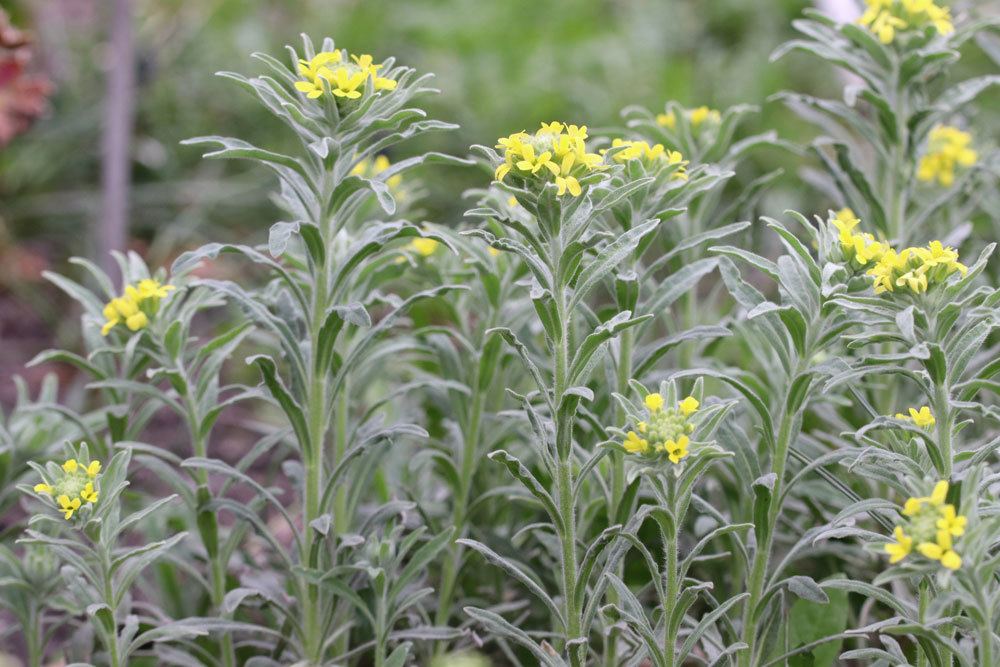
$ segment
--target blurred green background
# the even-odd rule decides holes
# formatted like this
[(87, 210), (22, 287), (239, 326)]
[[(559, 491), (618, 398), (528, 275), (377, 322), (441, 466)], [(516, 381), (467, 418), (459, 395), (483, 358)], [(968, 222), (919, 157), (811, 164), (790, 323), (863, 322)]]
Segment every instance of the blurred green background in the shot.
[[(465, 155), (471, 143), (494, 143), (495, 138), (554, 118), (598, 128), (616, 123), (621, 109), (633, 103), (660, 109), (668, 99), (720, 108), (739, 103), (761, 104), (762, 112), (743, 132), (773, 129), (792, 141), (807, 139), (813, 132), (767, 96), (784, 88), (832, 95), (841, 85), (835, 75), (814, 60), (796, 56), (769, 64), (769, 52), (794, 34), (790, 22), (811, 4), (802, 0), (590, 0), (555, 2), (532, 0), (133, 0), (137, 73), (136, 123), (132, 145), (131, 246), (145, 253), (152, 264), (165, 263), (182, 250), (210, 239), (264, 240), (266, 227), (279, 216), (268, 200), (269, 174), (240, 163), (201, 160), (199, 150), (177, 145), (181, 139), (202, 134), (236, 135), (261, 146), (278, 147), (291, 139), (281, 125), (235, 84), (212, 75), (216, 71), (261, 72), (250, 52), (281, 53), (284, 44), (299, 42), (299, 32), (333, 36), (339, 46), (380, 58), (391, 55), (421, 71), (435, 72), (442, 94), (428, 101), (431, 116), (460, 124), (460, 131), (437, 134), (406, 150), (430, 149)], [(100, 168), (111, 2), (98, 0), (3, 1), (15, 25), (34, 33), (33, 69), (54, 83), (48, 111), (31, 129), (0, 150), (0, 374), (6, 380), (55, 335), (65, 345), (77, 327), (58, 294), (39, 279), (42, 268), (72, 272), (65, 259), (72, 254), (92, 254), (91, 230), (101, 217)], [(461, 191), (485, 184), (485, 175), (473, 169), (429, 166), (423, 175), (428, 193), (422, 204), (427, 219), (457, 225), (465, 206)], [(776, 211), (806, 203), (807, 212), (823, 209), (787, 176), (769, 195)], [(796, 158), (777, 150), (756, 152), (749, 170), (760, 172), (784, 165), (794, 174)]]

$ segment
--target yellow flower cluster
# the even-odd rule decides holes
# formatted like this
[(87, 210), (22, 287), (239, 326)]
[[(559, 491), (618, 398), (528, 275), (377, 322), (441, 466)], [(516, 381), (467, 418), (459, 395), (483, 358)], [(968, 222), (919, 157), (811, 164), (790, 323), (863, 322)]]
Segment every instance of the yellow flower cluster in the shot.
[(699, 407), (699, 402), (691, 395), (681, 401), (674, 408), (664, 409), (664, 400), (661, 394), (653, 393), (646, 396), (644, 401), (648, 416), (646, 421), (641, 421), (636, 425), (636, 429), (628, 432), (626, 438), (622, 444), (627, 452), (652, 457), (666, 456), (672, 463), (677, 464), (688, 455), (689, 435), (693, 430), (693, 426), (688, 419)]
[(911, 421), (917, 426), (921, 428), (929, 428), (935, 425), (936, 421), (928, 406), (923, 406), (918, 410), (914, 408), (909, 408), (909, 414), (898, 413), (894, 414), (896, 419)]
[(970, 147), (972, 140), (971, 134), (951, 126), (937, 125), (930, 131), (927, 152), (921, 159), (918, 167), (917, 176), (919, 180), (926, 182), (938, 181), (941, 186), (949, 187), (954, 183), (956, 167), (968, 168), (974, 165), (978, 158), (977, 152)]
[(869, 29), (884, 45), (894, 42), (897, 31), (904, 31), (908, 29), (919, 29), (932, 24), (940, 35), (950, 35), (954, 30), (949, 8), (939, 6), (932, 0), (866, 0), (866, 10), (859, 20), (859, 24)]
[(164, 285), (154, 279), (144, 279), (133, 285), (126, 285), (124, 295), (113, 299), (105, 305), (103, 312), (106, 321), (102, 328), (101, 335), (107, 335), (117, 324), (124, 324), (129, 330), (134, 332), (144, 328), (149, 324), (149, 319), (157, 311), (160, 299), (166, 297), (175, 287), (171, 285)]
[(54, 501), (66, 520), (70, 520), (84, 503), (93, 504), (98, 501), (98, 491), (96, 485), (99, 481), (101, 466), (100, 461), (92, 461), (88, 463), (74, 459), (67, 459), (59, 469), (59, 474), (46, 481), (36, 484), (33, 489), (36, 493), (48, 496)]
[(567, 192), (572, 196), (580, 196), (583, 191), (578, 179), (603, 167), (601, 155), (586, 152), (587, 126), (568, 125), (558, 122), (542, 123), (540, 129), (533, 134), (521, 132), (499, 139), (496, 148), (504, 150), (504, 161), (496, 168), (495, 177), (500, 182), (510, 173), (525, 179), (537, 178), (548, 181), (551, 177), (557, 186), (560, 197)]
[(870, 233), (855, 233), (854, 228), (861, 222), (850, 208), (844, 208), (837, 212), (830, 222), (838, 231), (838, 238), (846, 261), (858, 269), (865, 267), (869, 262), (878, 261), (887, 248), (886, 244), (876, 241)]
[[(703, 124), (714, 125), (718, 125), (721, 121), (721, 115), (719, 111), (710, 108), (706, 106), (701, 106), (696, 108), (687, 110), (684, 112), (693, 129), (699, 130)], [(658, 124), (671, 130), (676, 129), (677, 121), (676, 114), (672, 111), (658, 114), (656, 118)]]
[(932, 286), (943, 283), (950, 275), (957, 272), (966, 275), (968, 268), (958, 260), (958, 252), (952, 248), (944, 246), (940, 241), (933, 241), (925, 247), (908, 247), (897, 253), (893, 248), (886, 249), (875, 265), (866, 274), (874, 278), (874, 289), (876, 293), (893, 292), (897, 287), (914, 293), (924, 293)]
[(912, 552), (915, 544), (918, 553), (929, 559), (940, 562), (942, 566), (950, 570), (958, 570), (963, 562), (954, 549), (953, 538), (964, 534), (967, 521), (965, 516), (958, 515), (953, 505), (945, 503), (949, 485), (947, 481), (940, 481), (935, 486), (930, 496), (909, 498), (904, 505), (903, 514), (908, 519), (904, 525), (897, 526), (894, 531), (895, 542), (886, 544), (884, 548), (893, 564), (901, 561)]
[(309, 60), (300, 59), (298, 63), (299, 74), (305, 79), (295, 83), (295, 88), (314, 100), (324, 94), (324, 82), (328, 85), (331, 93), (338, 98), (349, 99), (357, 99), (363, 94), (367, 80), (371, 79), (375, 91), (385, 90), (390, 91), (396, 88), (397, 82), (390, 78), (379, 76), (380, 64), (374, 64), (371, 55), (352, 55), (345, 61), (344, 52), (338, 51), (321, 52)]
[(829, 222), (836, 230), (845, 261), (856, 269), (861, 269), (871, 265), (865, 274), (874, 279), (874, 293), (895, 292), (898, 287), (916, 294), (927, 292), (930, 287), (942, 283), (955, 272), (967, 274), (967, 267), (958, 261), (959, 255), (953, 248), (945, 246), (939, 241), (933, 241), (924, 247), (909, 247), (898, 252), (887, 244), (875, 240), (871, 234), (855, 232), (856, 228), (860, 222), (850, 208), (843, 208)]
[(688, 180), (688, 175), (686, 169), (687, 162), (679, 151), (665, 149), (663, 145), (658, 143), (651, 146), (648, 142), (639, 140), (625, 140), (617, 138), (612, 141), (612, 148), (624, 147), (620, 151), (613, 153), (613, 160), (622, 163), (634, 160), (640, 160), (646, 168), (652, 170), (679, 165), (671, 175), (671, 179), (678, 180)]

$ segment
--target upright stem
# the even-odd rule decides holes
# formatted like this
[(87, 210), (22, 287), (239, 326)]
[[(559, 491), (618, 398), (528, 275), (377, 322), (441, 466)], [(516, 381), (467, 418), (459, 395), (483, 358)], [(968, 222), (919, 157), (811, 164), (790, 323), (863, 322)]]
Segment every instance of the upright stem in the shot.
[[(918, 619), (921, 624), (925, 623), (927, 610), (929, 601), (929, 586), (927, 578), (923, 577), (920, 582), (918, 592)], [(917, 667), (927, 667), (927, 658), (922, 649), (918, 647), (917, 654)]]
[(44, 651), (43, 634), (42, 615), (38, 606), (33, 604), (30, 609), (28, 618), (25, 623), (25, 627), (28, 661), (29, 667), (41, 667)]
[[(310, 524), (322, 514), (320, 505), (323, 486), (324, 456), (324, 444), (326, 428), (327, 397), (325, 371), (317, 366), (316, 354), (320, 346), (320, 332), (326, 307), (328, 277), (325, 263), (315, 277), (310, 338), (313, 359), (309, 366), (309, 380), (307, 392), (307, 413), (309, 440), (304, 444), (303, 457), (305, 469), (304, 513), (303, 517), (304, 551), (300, 560), (307, 568), (319, 565), (312, 562), (317, 536)], [(319, 585), (310, 581), (302, 581), (306, 594), (303, 602), (304, 612), (305, 656), (310, 664), (319, 665), (322, 660), (322, 621), (319, 607), (320, 603)]]
[(680, 582), (678, 578), (678, 539), (681, 517), (677, 511), (677, 505), (675, 495), (675, 487), (676, 481), (671, 470), (667, 472), (668, 507), (674, 518), (672, 533), (664, 535), (664, 566), (666, 578), (666, 598), (664, 602), (664, 624), (665, 628), (664, 649), (668, 667), (675, 667), (675, 654), (677, 641), (676, 630), (671, 622), (676, 602), (680, 593)]
[(941, 474), (942, 478), (950, 481), (952, 475), (953, 463), (951, 423), (951, 409), (947, 382), (944, 381), (935, 385), (934, 410), (935, 415), (938, 445), (943, 467)]
[(104, 603), (110, 611), (112, 620), (110, 643), (107, 647), (110, 667), (125, 667), (120, 655), (119, 644), (119, 638), (117, 626), (118, 610), (115, 601), (112, 567), (112, 556), (109, 549), (101, 545), (99, 549), (101, 563)]
[(748, 585), (749, 596), (744, 610), (742, 634), (742, 640), (748, 647), (739, 653), (739, 667), (750, 667), (753, 660), (757, 633), (755, 611), (763, 596), (775, 528), (780, 511), (780, 501), (788, 452), (792, 439), (794, 415), (786, 410), (781, 419), (772, 468), (776, 476), (767, 518), (765, 538), (762, 543), (758, 543), (753, 557)]
[[(565, 290), (561, 286), (557, 289), (556, 303), (559, 322), (561, 329), (555, 352), (555, 385), (553, 395), (553, 405), (556, 412), (553, 416), (556, 434), (557, 470), (557, 490), (561, 523), (561, 551), (564, 604), (567, 637), (571, 639), (581, 638), (582, 621), (575, 597), (575, 589), (578, 577), (578, 563), (576, 547), (576, 520), (573, 499), (573, 454), (572, 450), (573, 416), (569, 415), (569, 423), (564, 423), (559, 409), (569, 382), (569, 341), (571, 329), (571, 315), (566, 306)], [(568, 648), (571, 667), (583, 667), (583, 646)]]
[[(614, 524), (619, 511), (619, 502), (624, 495), (625, 485), (625, 475), (624, 454), (613, 450), (610, 454), (611, 482), (610, 497), (608, 505), (608, 525)], [(632, 372), (632, 356), (634, 341), (634, 334), (632, 330), (627, 330), (621, 333), (617, 373), (617, 391), (621, 394), (627, 394)], [(604, 667), (619, 667), (616, 647), (618, 632), (617, 628), (609, 628), (604, 648)], [(622, 406), (617, 406), (615, 413), (615, 424), (622, 424), (626, 417)], [(607, 594), (609, 603), (616, 603), (618, 597), (615, 591), (609, 590)], [(616, 573), (620, 578), (623, 571), (623, 563), (616, 565)]]
[[(453, 507), (452, 520), (459, 537), (465, 534), (467, 513), (472, 481), (476, 466), (476, 457), (479, 448), (480, 428), (484, 397), (478, 386), (479, 378), (475, 372), (473, 392), (467, 426), (464, 433), (461, 466), (459, 476), (459, 492)], [(447, 624), (451, 614), (451, 609), (462, 551), (461, 546), (453, 541), (450, 547), (448, 556), (445, 560), (442, 574), (441, 589), (436, 617), (436, 625), (442, 626)], [(447, 642), (438, 642), (437, 653), (442, 653)]]

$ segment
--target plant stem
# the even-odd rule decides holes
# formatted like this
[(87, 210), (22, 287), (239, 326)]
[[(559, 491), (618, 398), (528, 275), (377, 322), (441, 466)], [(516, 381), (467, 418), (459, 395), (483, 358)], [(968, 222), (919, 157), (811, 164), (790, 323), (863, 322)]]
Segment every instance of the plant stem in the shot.
[[(453, 507), (452, 520), (459, 537), (465, 536), (467, 513), (472, 481), (476, 468), (484, 395), (479, 389), (479, 375), (477, 371), (474, 375), (474, 388), (467, 425), (464, 431), (462, 455), (459, 482), (459, 492)], [(448, 556), (445, 560), (442, 574), (441, 589), (436, 617), (436, 625), (442, 626), (447, 624), (451, 614), (451, 609), (462, 552), (461, 545), (454, 542), (450, 546)], [(442, 653), (447, 643), (443, 641), (438, 643), (436, 654)]]
[[(614, 525), (619, 512), (619, 502), (624, 495), (625, 485), (625, 475), (624, 454), (613, 450), (610, 454), (611, 482), (610, 497), (608, 505), (608, 525)], [(634, 341), (634, 334), (632, 330), (625, 330), (620, 337), (620, 345), (617, 369), (617, 391), (621, 394), (627, 394), (632, 373), (632, 356)], [(618, 629), (610, 628), (604, 648), (604, 667), (618, 667), (618, 659), (616, 650)], [(626, 417), (623, 409), (619, 404), (615, 411), (615, 424), (622, 424)], [(619, 600), (615, 590), (607, 590), (608, 603), (614, 604)], [(621, 578), (624, 566), (621, 562), (615, 567), (616, 575)]]
[[(320, 345), (320, 333), (326, 308), (328, 277), (325, 263), (314, 277), (310, 341), (314, 359), (309, 366), (309, 378), (307, 394), (307, 409), (308, 441), (303, 444), (303, 460), (305, 468), (304, 512), (303, 517), (304, 551), (300, 559), (305, 567), (316, 567), (319, 563), (313, 563), (313, 553), (316, 547), (317, 534), (310, 524), (321, 514), (320, 497), (323, 488), (324, 446), (326, 427), (327, 398), (324, 369), (318, 368), (316, 358)], [(323, 642), (318, 584), (302, 581), (303, 589), (306, 594), (303, 601), (304, 613), (304, 639), (305, 657), (310, 664), (317, 665), (321, 663)]]
[(663, 605), (664, 609), (665, 642), (664, 651), (668, 667), (674, 667), (677, 640), (676, 631), (671, 621), (678, 596), (680, 584), (678, 577), (678, 543), (679, 525), (681, 518), (676, 511), (675, 492), (675, 479), (671, 471), (667, 471), (668, 507), (674, 517), (672, 534), (664, 534), (664, 566), (666, 577), (666, 598)]
[[(223, 550), (219, 549), (219, 534), (217, 517), (214, 512), (196, 507), (196, 520), (206, 553), (209, 569), (210, 597), (213, 608), (221, 617), (223, 604), (227, 589), (226, 583), (227, 571)], [(202, 417), (195, 399), (189, 392), (185, 392), (184, 403), (194, 457), (207, 458), (207, 435), (201, 432)], [(228, 632), (223, 632), (220, 639), (220, 655), (224, 667), (234, 667), (236, 663), (232, 635)], [(197, 496), (199, 506), (211, 498), (208, 471), (197, 467), (194, 472), (195, 479), (198, 485)], [(189, 387), (193, 386), (191, 379), (182, 368), (185, 386)]]
[(941, 472), (942, 478), (950, 481), (952, 475), (953, 461), (951, 430), (951, 409), (947, 381), (935, 384), (934, 411), (936, 423), (938, 446), (943, 468)]
[[(929, 601), (929, 587), (927, 578), (923, 578), (920, 582), (918, 592), (918, 619), (921, 624), (925, 623), (927, 609)], [(927, 658), (922, 649), (917, 647), (917, 667), (927, 667)]]
[[(556, 436), (558, 508), (562, 525), (561, 536), (561, 553), (566, 634), (569, 640), (581, 638), (582, 620), (576, 603), (575, 592), (578, 576), (578, 562), (576, 548), (576, 520), (573, 499), (573, 462), (572, 441), (574, 414), (563, 415), (560, 409), (568, 383), (569, 342), (571, 327), (571, 313), (567, 310), (565, 289), (561, 286), (557, 289), (556, 300), (557, 312), (561, 330), (555, 353), (555, 384), (553, 394), (553, 405)], [(571, 667), (583, 667), (583, 646), (576, 646), (568, 649)]]
[(29, 613), (28, 618), (24, 624), (24, 628), (26, 636), (28, 663), (31, 667), (41, 667), (44, 651), (43, 634), (42, 615), (37, 605), (32, 604)]
[(748, 585), (749, 596), (744, 610), (742, 634), (742, 640), (748, 647), (740, 652), (738, 661), (739, 667), (750, 667), (753, 659), (757, 632), (755, 612), (764, 594), (764, 587), (777, 519), (780, 512), (780, 501), (788, 452), (792, 440), (794, 415), (786, 410), (781, 419), (772, 468), (776, 476), (767, 518), (765, 538), (762, 543), (758, 543), (753, 557)]

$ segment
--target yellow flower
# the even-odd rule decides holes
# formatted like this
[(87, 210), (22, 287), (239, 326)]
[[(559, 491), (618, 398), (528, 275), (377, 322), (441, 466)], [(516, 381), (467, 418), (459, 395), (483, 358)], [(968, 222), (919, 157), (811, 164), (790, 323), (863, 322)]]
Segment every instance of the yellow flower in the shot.
[(936, 421), (928, 406), (923, 406), (919, 410), (912, 408), (908, 408), (909, 415), (898, 413), (895, 414), (895, 418), (903, 420), (911, 421), (920, 428), (928, 428), (935, 425)]
[(644, 397), (644, 404), (648, 417), (636, 423), (636, 431), (628, 431), (626, 439), (623, 444), (627, 452), (667, 460), (676, 465), (689, 455), (690, 438), (688, 434), (693, 433), (694, 427), (687, 418), (697, 410), (699, 401), (690, 395), (669, 408), (665, 407), (665, 399), (661, 393), (650, 393)]
[(719, 112), (706, 106), (702, 106), (691, 110), (687, 113), (693, 128), (697, 130), (703, 123), (708, 122), (714, 124), (721, 122), (721, 116)]
[(582, 193), (582, 189), (577, 179), (571, 176), (565, 177), (561, 176), (557, 176), (555, 180), (557, 187), (557, 194), (561, 196), (565, 194), (568, 190), (571, 196), (578, 196)]
[(857, 23), (868, 28), (884, 44), (891, 44), (899, 31), (904, 31), (911, 28), (919, 29), (931, 24), (941, 36), (950, 34), (954, 31), (949, 8), (936, 5), (932, 0), (865, 0), (867, 8)]
[(100, 477), (101, 464), (97, 461), (85, 461), (70, 458), (57, 467), (51, 464), (46, 469), (45, 480), (33, 486), (33, 491), (37, 494), (48, 497), (63, 514), (66, 520), (70, 520), (84, 503), (93, 504), (97, 502), (99, 495), (98, 484)]
[(688, 396), (679, 403), (678, 407), (682, 415), (687, 417), (694, 413), (699, 408), (699, 401), (692, 396)]
[(59, 496), (57, 500), (60, 510), (64, 512), (64, 518), (67, 520), (71, 519), (75, 511), (79, 509), (82, 503), (81, 499), (78, 497), (72, 499), (67, 495), (64, 494)]
[(678, 463), (689, 454), (688, 449), (689, 439), (687, 435), (682, 435), (676, 440), (667, 440), (664, 444), (664, 448), (668, 455), (669, 460), (674, 464)]
[(149, 317), (157, 311), (160, 299), (164, 298), (176, 288), (170, 284), (165, 285), (154, 279), (147, 279), (141, 280), (134, 285), (126, 285), (123, 295), (113, 299), (105, 305), (103, 312), (106, 321), (101, 330), (102, 335), (107, 335), (117, 324), (123, 324), (132, 332), (138, 331), (149, 325)]
[(495, 180), (502, 181), (510, 174), (526, 179), (550, 182), (556, 185), (558, 195), (580, 196), (584, 190), (578, 178), (601, 168), (601, 155), (586, 153), (587, 126), (568, 125), (556, 121), (544, 124), (532, 135), (522, 131), (499, 139), (495, 148), (503, 151), (503, 162), (496, 167), (494, 174)]
[(80, 493), (80, 498), (85, 501), (92, 504), (97, 502), (98, 495), (92, 482), (87, 482), (84, 488)]
[(332, 63), (340, 62), (343, 54), (339, 51), (333, 52), (321, 52), (309, 60), (299, 59), (298, 64), (299, 72), (306, 80), (294, 83), (296, 89), (307, 94), (307, 97), (314, 99), (322, 95), (324, 91), (321, 81), (331, 74), (326, 65)]
[(930, 559), (938, 561), (945, 567), (951, 570), (956, 570), (960, 568), (962, 563), (961, 557), (953, 550), (951, 535), (946, 531), (938, 531), (936, 542), (924, 542), (919, 545), (918, 549), (922, 555)]
[(858, 226), (861, 222), (850, 208), (844, 207), (835, 213), (830, 221), (843, 238), (845, 234), (849, 236), (854, 228)]
[(424, 257), (428, 257), (434, 253), (439, 245), (437, 240), (429, 238), (416, 238), (410, 243), (411, 248)]
[(930, 182), (937, 180), (943, 187), (949, 187), (954, 183), (956, 167), (969, 168), (977, 162), (978, 153), (970, 147), (972, 135), (953, 126), (937, 125), (930, 131), (927, 152), (921, 159), (918, 167), (917, 176), (920, 181)]
[(650, 169), (679, 165), (678, 169), (671, 174), (671, 178), (678, 180), (687, 180), (688, 176), (686, 170), (687, 163), (680, 152), (666, 149), (662, 144), (650, 145), (647, 141), (635, 140), (625, 140), (617, 138), (612, 141), (612, 148), (624, 147), (619, 151), (614, 153), (612, 160), (621, 163), (633, 160), (641, 160), (646, 167)]
[(949, 484), (947, 480), (942, 480), (937, 482), (928, 500), (931, 505), (937, 507), (943, 505), (945, 501), (949, 488)]
[(886, 553), (890, 555), (889, 563), (894, 564), (904, 559), (912, 550), (913, 539), (906, 536), (902, 528), (897, 526), (894, 531), (894, 536), (896, 540), (894, 543), (887, 543), (884, 548)]
[(649, 448), (649, 444), (647, 440), (640, 438), (638, 434), (634, 431), (629, 431), (623, 445), (627, 452), (631, 453), (644, 454), (648, 452)]
[(677, 119), (674, 112), (672, 111), (665, 113), (661, 113), (656, 116), (656, 122), (660, 125), (668, 128), (672, 130), (676, 128)]
[(397, 87), (397, 82), (391, 78), (379, 76), (380, 64), (374, 64), (372, 56), (367, 54), (359, 55), (351, 55), (349, 60), (345, 60), (341, 51), (320, 53), (309, 61), (299, 60), (299, 73), (305, 78), (293, 84), (295, 88), (313, 100), (324, 94), (324, 80), (329, 85), (330, 91), (335, 97), (351, 100), (360, 98), (363, 93), (366, 81), (371, 80), (375, 91), (391, 91)]
[(941, 507), (941, 518), (937, 521), (936, 526), (938, 529), (946, 532), (950, 535), (958, 537), (964, 534), (967, 522), (966, 516), (957, 515), (956, 511), (953, 505), (948, 504)]
[(935, 486), (930, 496), (909, 498), (905, 503), (902, 514), (908, 519), (905, 525), (905, 534), (902, 526), (896, 528), (897, 545), (886, 545), (886, 551), (893, 556), (890, 562), (895, 563), (912, 550), (912, 545), (916, 542), (918, 552), (925, 557), (938, 562), (943, 566), (954, 571), (961, 566), (961, 557), (954, 551), (952, 538), (962, 536), (965, 532), (967, 521), (966, 517), (958, 515), (954, 506), (945, 502), (950, 484), (945, 480), (941, 480)]
[(173, 285), (164, 285), (154, 279), (141, 279), (135, 288), (134, 288), (139, 300), (166, 298), (170, 292), (176, 289)]
[(314, 79), (319, 76), (325, 65), (342, 61), (342, 53), (339, 51), (321, 52), (317, 54), (310, 60), (298, 59), (298, 69), (300, 74), (309, 79)]
[(904, 506), (903, 514), (909, 516), (916, 515), (926, 503), (932, 507), (940, 507), (944, 504), (949, 488), (949, 484), (945, 479), (936, 484), (930, 496), (922, 497), (914, 497), (907, 500)]

